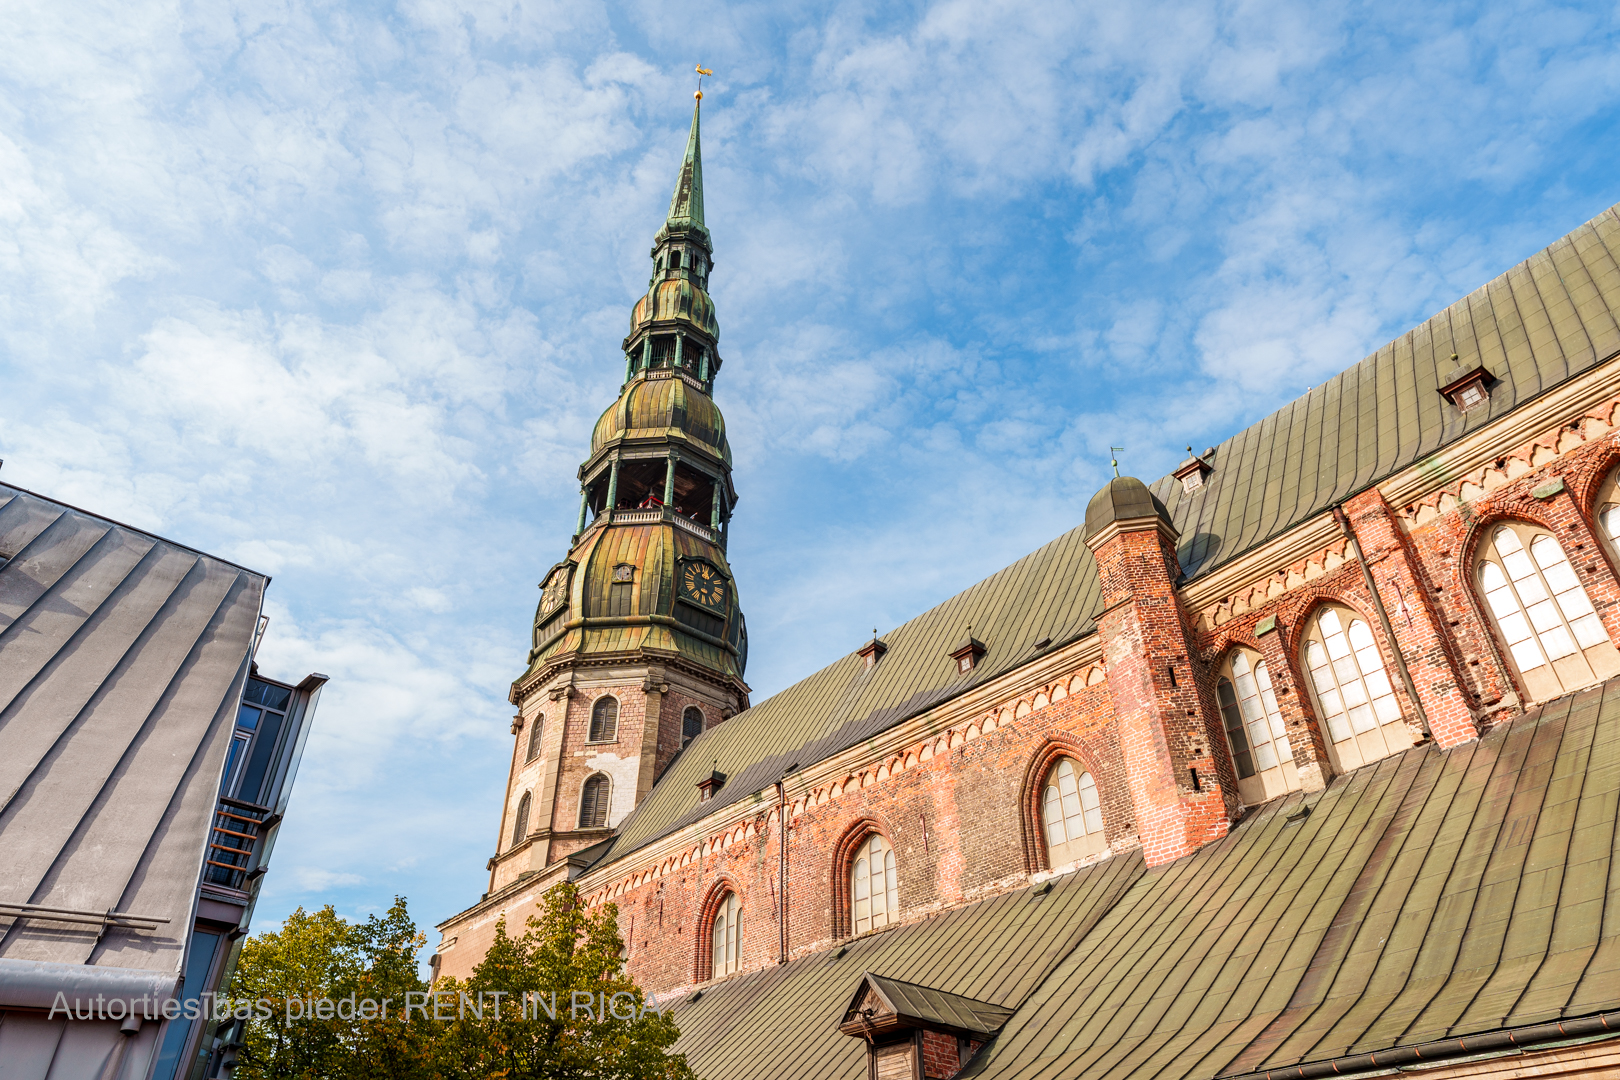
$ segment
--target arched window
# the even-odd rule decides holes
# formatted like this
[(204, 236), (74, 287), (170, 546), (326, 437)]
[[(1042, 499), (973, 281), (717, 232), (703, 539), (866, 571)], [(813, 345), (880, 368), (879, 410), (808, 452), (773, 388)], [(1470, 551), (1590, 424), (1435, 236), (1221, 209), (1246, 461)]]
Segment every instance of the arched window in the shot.
[(527, 836), (531, 802), (531, 796), (529, 792), (525, 792), (519, 802), (515, 817), (512, 838), (512, 845), (515, 846), (523, 841)]
[(1340, 771), (1348, 771), (1410, 747), (1413, 739), (1401, 716), (1401, 710), (1376, 642), (1366, 622), (1348, 608), (1335, 605), (1322, 608), (1308, 625), (1304, 649), (1305, 661), (1313, 687), (1318, 713), (1325, 726), (1330, 752)]
[(1477, 570), (1479, 587), (1530, 699), (1541, 702), (1620, 673), (1620, 657), (1560, 544), (1545, 529), (1514, 521), (1500, 525), (1480, 547)]
[(539, 756), (541, 750), (543, 735), (543, 716), (537, 715), (530, 721), (531, 727), (525, 757), (525, 762), (531, 762)]
[(704, 730), (704, 714), (699, 706), (689, 706), (684, 710), (682, 725), (682, 748), (687, 745)]
[(1227, 657), (1217, 684), (1217, 694), (1234, 765), (1238, 775), (1239, 794), (1246, 805), (1257, 805), (1300, 787), (1292, 750), (1264, 659), (1240, 648)]
[(605, 826), (607, 817), (610, 794), (608, 778), (602, 774), (595, 774), (587, 779), (582, 788), (579, 817), (579, 828), (600, 828)]
[(898, 921), (898, 894), (895, 855), (890, 845), (881, 835), (873, 834), (858, 847), (851, 869), (852, 932), (858, 934)]
[(611, 742), (616, 740), (616, 734), (619, 704), (613, 696), (605, 696), (598, 699), (593, 706), (588, 735), (588, 742)]
[(740, 933), (740, 907), (736, 893), (728, 893), (717, 909), (712, 929), (711, 978), (716, 978), (733, 973), (738, 970), (741, 944)]
[(1089, 772), (1082, 771), (1071, 758), (1062, 758), (1050, 772), (1043, 792), (1042, 807), (1050, 867), (1061, 866), (1102, 851), (1105, 845), (1100, 801), (1095, 783)]

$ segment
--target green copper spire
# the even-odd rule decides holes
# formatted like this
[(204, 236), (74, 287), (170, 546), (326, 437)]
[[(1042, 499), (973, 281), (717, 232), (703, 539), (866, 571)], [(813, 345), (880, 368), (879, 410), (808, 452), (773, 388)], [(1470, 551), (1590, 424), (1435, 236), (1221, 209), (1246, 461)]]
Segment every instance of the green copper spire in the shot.
[(681, 169), (671, 202), (665, 230), (693, 229), (707, 235), (704, 219), (704, 210), (699, 121), (701, 91), (695, 104), (690, 133)]

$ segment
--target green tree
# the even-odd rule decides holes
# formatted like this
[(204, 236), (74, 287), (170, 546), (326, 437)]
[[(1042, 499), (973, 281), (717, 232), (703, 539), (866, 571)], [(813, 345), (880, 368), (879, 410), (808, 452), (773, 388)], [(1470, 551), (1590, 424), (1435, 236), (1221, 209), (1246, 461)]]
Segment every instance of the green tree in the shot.
[(466, 981), (443, 979), (431, 989), (419, 978), (417, 958), (423, 942), (400, 897), (386, 915), (360, 924), (345, 922), (329, 905), (311, 914), (299, 908), (277, 932), (262, 934), (245, 944), (231, 988), (231, 1005), (268, 1003), (247, 1022), (235, 1080), (696, 1080), (682, 1056), (668, 1053), (679, 1032), (622, 972), (615, 906), (592, 915), (584, 910), (573, 885), (562, 884), (545, 894), (542, 915), (530, 917), (521, 936), (510, 936), (502, 919), (490, 950)]
[(295, 911), (278, 931), (260, 935), (245, 943), (231, 987), (233, 1004), (267, 1002), (247, 1024), (235, 1076), (240, 1080), (295, 1080), (336, 1078), (404, 1080), (432, 1077), (427, 1065), (433, 1030), (428, 1019), (405, 1015), (406, 995), (427, 990), (417, 973), (417, 954), (425, 941), (410, 918), (404, 898), (397, 898), (387, 914), (359, 924), (346, 922), (329, 905), (315, 912)]
[[(509, 936), (504, 919), (497, 924), (495, 942), (465, 982), (447, 978), (434, 986), (441, 1008), (453, 999), (457, 1018), (446, 1024), (436, 1041), (434, 1064), (444, 1080), (581, 1080), (696, 1080), (683, 1056), (668, 1053), (679, 1034), (671, 1018), (649, 1006), (653, 1004), (623, 972), (616, 906), (610, 904), (594, 916), (583, 909), (574, 886), (562, 883), (545, 893), (543, 915), (530, 917), (521, 936)], [(524, 991), (540, 991), (540, 1002), (523, 1002)], [(468, 1007), (483, 1002), (482, 1020)], [(495, 1017), (494, 1002), (500, 1002), (498, 1021)], [(555, 1017), (546, 1007), (555, 1001)]]

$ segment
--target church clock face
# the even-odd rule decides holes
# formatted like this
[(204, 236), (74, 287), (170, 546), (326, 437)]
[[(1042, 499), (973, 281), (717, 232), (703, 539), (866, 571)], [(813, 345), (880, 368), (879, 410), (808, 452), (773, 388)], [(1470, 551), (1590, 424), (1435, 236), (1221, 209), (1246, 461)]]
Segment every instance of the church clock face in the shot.
[(569, 567), (563, 566), (554, 571), (543, 586), (542, 601), (542, 610), (549, 613), (564, 603), (567, 597), (569, 581)]
[(726, 594), (726, 582), (719, 572), (707, 563), (692, 561), (683, 564), (680, 583), (682, 597), (712, 609), (718, 609), (724, 607)]

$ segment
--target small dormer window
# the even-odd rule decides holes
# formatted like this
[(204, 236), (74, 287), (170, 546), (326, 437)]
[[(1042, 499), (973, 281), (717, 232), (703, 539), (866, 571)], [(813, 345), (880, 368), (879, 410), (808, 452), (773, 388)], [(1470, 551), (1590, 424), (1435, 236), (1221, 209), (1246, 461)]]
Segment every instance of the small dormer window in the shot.
[(887, 645), (876, 636), (876, 630), (871, 641), (861, 648), (857, 653), (862, 657), (864, 669), (869, 669), (876, 666), (888, 649)]
[(1189, 457), (1171, 474), (1182, 482), (1184, 493), (1189, 494), (1203, 488), (1206, 478), (1214, 469), (1207, 459), (1212, 456), (1213, 450), (1206, 450), (1204, 455), (1193, 455), (1192, 446), (1187, 446)]
[[(1491, 387), (1496, 381), (1489, 371), (1481, 365), (1468, 369), (1459, 368), (1452, 373), (1446, 384), (1439, 388), (1439, 393), (1446, 398), (1461, 412), (1465, 413), (1488, 404)], [(1451, 360), (1455, 361), (1457, 357), (1454, 353)]]
[(955, 663), (959, 674), (964, 674), (973, 670), (987, 651), (986, 645), (973, 637), (969, 626), (967, 638), (949, 653)]
[(727, 775), (716, 770), (696, 783), (699, 790), (699, 803), (711, 801), (714, 796), (725, 783), (727, 779)]

